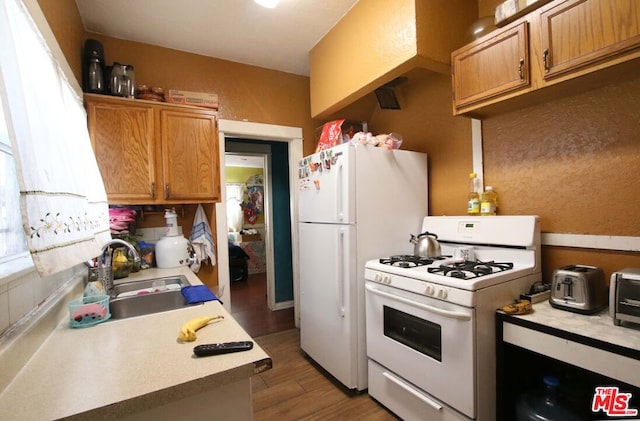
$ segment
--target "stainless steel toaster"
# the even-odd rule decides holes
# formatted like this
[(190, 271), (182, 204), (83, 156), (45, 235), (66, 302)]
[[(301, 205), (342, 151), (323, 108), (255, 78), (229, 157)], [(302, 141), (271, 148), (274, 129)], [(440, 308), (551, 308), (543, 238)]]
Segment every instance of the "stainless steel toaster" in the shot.
[(640, 269), (636, 268), (628, 268), (612, 273), (610, 280), (609, 307), (609, 312), (613, 320), (614, 325), (618, 326), (624, 321), (636, 323), (640, 324)]
[(594, 266), (578, 265), (570, 265), (556, 269), (553, 275), (549, 300), (551, 305), (555, 308), (586, 314), (590, 314), (595, 313), (603, 309), (608, 304), (608, 296), (604, 273), (602, 269)]

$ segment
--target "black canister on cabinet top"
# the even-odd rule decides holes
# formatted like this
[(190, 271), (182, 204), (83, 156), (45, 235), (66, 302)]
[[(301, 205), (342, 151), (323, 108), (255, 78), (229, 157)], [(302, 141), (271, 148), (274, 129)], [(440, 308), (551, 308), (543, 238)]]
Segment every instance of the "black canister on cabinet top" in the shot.
[(104, 54), (104, 50), (102, 44), (98, 41), (94, 39), (87, 39), (84, 43), (82, 55), (82, 68), (83, 91), (90, 93), (105, 93), (106, 86), (105, 81)]

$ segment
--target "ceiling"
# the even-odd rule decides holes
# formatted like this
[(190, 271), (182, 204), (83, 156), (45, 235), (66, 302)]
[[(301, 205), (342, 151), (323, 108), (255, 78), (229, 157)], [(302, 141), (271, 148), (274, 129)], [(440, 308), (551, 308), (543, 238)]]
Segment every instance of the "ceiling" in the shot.
[(264, 155), (244, 155), (236, 153), (225, 153), (225, 166), (235, 167), (264, 168)]
[(349, 10), (358, 0), (281, 0), (276, 8), (270, 9), (259, 6), (252, 0), (75, 0), (86, 31), (118, 38), (149, 44), (305, 76), (309, 75), (309, 51)]

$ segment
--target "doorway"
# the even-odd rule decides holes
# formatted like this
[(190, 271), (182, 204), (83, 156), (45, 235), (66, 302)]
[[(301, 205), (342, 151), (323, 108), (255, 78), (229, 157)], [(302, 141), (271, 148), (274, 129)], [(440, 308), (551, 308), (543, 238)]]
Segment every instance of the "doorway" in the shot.
[[(271, 221), (272, 207), (270, 166), (271, 162), (270, 147), (257, 143), (244, 143), (228, 137), (225, 141), (225, 159), (227, 227), (228, 236), (229, 266), (231, 288), (230, 292), (246, 299), (240, 292), (245, 288), (252, 287), (259, 295), (250, 299), (260, 306), (265, 306), (272, 311), (276, 302), (271, 285), (275, 285), (274, 272), (271, 268), (267, 268), (267, 239), (274, 239)], [(234, 298), (232, 309), (235, 313), (240, 303)]]
[[(288, 164), (283, 168), (278, 165), (278, 171), (286, 173), (288, 182), (288, 200), (284, 205), (288, 210), (286, 223), (288, 227), (288, 233), (286, 238), (290, 251), (290, 255), (288, 259), (289, 269), (292, 279), (293, 295), (291, 300), (281, 301), (278, 297), (279, 291), (277, 283), (277, 276), (272, 276), (273, 281), (268, 286), (271, 290), (269, 302), (269, 307), (273, 310), (294, 306), (295, 326), (299, 325), (298, 296), (298, 287), (297, 248), (292, 246), (297, 244), (297, 166), (290, 163), (297, 163), (302, 157), (302, 130), (298, 128), (227, 120), (220, 120), (219, 124), (220, 142), (220, 161), (225, 165), (227, 155), (226, 144), (227, 140), (240, 139), (244, 142), (264, 147), (270, 144), (281, 151), (283, 145)], [(229, 255), (226, 247), (218, 247), (219, 267), (218, 266), (219, 286), (221, 291), (225, 308), (230, 311), (232, 301), (229, 271)], [(227, 241), (228, 228), (227, 223), (227, 194), (224, 187), (222, 193), (222, 202), (216, 204), (216, 218), (217, 244), (224, 245)], [(269, 234), (268, 230), (264, 233), (267, 271), (273, 271), (274, 267), (283, 266), (275, 264), (283, 261), (281, 257), (274, 259), (274, 249), (277, 253), (277, 243), (281, 242), (282, 238), (278, 239), (278, 234)], [(221, 171), (221, 184), (226, 187), (226, 178), (225, 171)], [(273, 213), (271, 213), (266, 225), (274, 226)], [(248, 155), (261, 155), (265, 152), (254, 151)], [(270, 163), (267, 156), (266, 167), (268, 172)], [(271, 191), (265, 193), (266, 197), (272, 196)], [(247, 152), (240, 151), (241, 156)]]
[[(271, 222), (272, 204), (271, 194), (270, 153), (250, 153), (234, 152), (237, 148), (236, 143), (227, 138), (225, 159), (227, 228), (229, 244), (230, 266), (230, 281), (246, 280), (248, 274), (264, 274), (265, 280), (272, 271), (267, 271), (266, 249), (265, 244), (267, 238), (273, 238), (273, 232)], [(269, 296), (268, 303), (275, 301)]]

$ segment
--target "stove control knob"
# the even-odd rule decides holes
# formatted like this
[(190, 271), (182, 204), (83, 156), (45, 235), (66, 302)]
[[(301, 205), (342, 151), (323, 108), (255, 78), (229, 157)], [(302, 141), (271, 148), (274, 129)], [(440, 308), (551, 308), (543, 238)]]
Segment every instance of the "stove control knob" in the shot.
[(425, 291), (426, 294), (430, 296), (433, 296), (435, 292), (435, 288), (431, 285), (427, 285)]
[(391, 284), (391, 277), (389, 276), (384, 276), (383, 283), (389, 285)]
[(374, 281), (377, 282), (381, 282), (382, 276), (381, 274), (376, 273), (374, 277)]
[(447, 291), (444, 289), (440, 289), (438, 292), (438, 298), (445, 299), (447, 298)]

